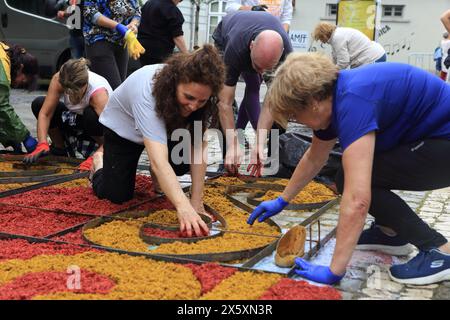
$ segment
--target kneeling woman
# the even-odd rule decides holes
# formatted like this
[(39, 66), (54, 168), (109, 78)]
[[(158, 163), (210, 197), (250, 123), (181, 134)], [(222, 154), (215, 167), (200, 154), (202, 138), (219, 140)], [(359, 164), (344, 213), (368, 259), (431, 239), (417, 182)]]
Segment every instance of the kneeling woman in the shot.
[[(93, 190), (99, 198), (105, 198), (115, 203), (121, 203), (129, 200), (133, 197), (137, 165), (142, 151), (146, 148), (152, 171), (153, 180), (158, 182), (162, 190), (176, 208), (181, 230), (192, 236), (192, 230), (197, 236), (208, 231), (206, 224), (202, 221), (198, 213), (203, 213), (204, 209), (202, 201), (206, 163), (202, 155), (207, 146), (205, 142), (194, 144), (197, 148), (189, 147), (190, 163), (174, 164), (171, 151), (176, 144), (169, 137), (176, 129), (188, 129), (192, 137), (194, 121), (200, 121), (203, 133), (209, 125), (217, 121), (218, 110), (215, 101), (224, 81), (224, 65), (216, 49), (210, 45), (206, 45), (193, 53), (183, 53), (172, 56), (163, 64), (145, 66), (134, 73), (120, 86), (115, 90), (100, 118), (100, 122), (105, 126), (104, 156), (100, 151), (94, 154)], [(184, 194), (176, 176), (186, 174), (190, 168), (192, 178), (191, 201)], [(193, 161), (194, 158), (202, 161)]]
[[(75, 151), (68, 146), (74, 144), (76, 149), (86, 158), (94, 151), (96, 142), (99, 146), (99, 151), (103, 150), (103, 127), (99, 121), (99, 116), (105, 107), (109, 97), (112, 93), (112, 89), (106, 79), (99, 75), (90, 71), (88, 67), (88, 60), (83, 58), (70, 60), (63, 65), (58, 73), (53, 76), (46, 97), (38, 97), (32, 103), (32, 110), (38, 121), (37, 125), (38, 145), (34, 152), (27, 155), (23, 161), (33, 163), (39, 158), (48, 154), (61, 155), (67, 156), (66, 145), (71, 156), (75, 156)], [(79, 168), (89, 170), (93, 158), (89, 158)], [(52, 143), (51, 149), (47, 141), (47, 135), (51, 137)], [(64, 102), (60, 102), (60, 97), (64, 94)], [(75, 136), (75, 144), (71, 138)]]

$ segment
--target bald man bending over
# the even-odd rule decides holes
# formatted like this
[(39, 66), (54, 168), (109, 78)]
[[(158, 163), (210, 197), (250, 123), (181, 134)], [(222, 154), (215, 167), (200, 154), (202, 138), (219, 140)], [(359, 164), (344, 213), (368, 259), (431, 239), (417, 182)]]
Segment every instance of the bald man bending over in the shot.
[(262, 73), (273, 69), (293, 50), (288, 36), (278, 18), (266, 12), (246, 11), (238, 11), (238, 12), (225, 16), (214, 32), (213, 37), (217, 46), (223, 52), (225, 64), (227, 68), (227, 74), (224, 88), (219, 96), (219, 111), (221, 125), (226, 134), (226, 149), (225, 166), (229, 172), (235, 173), (240, 163), (242, 154), (239, 145), (235, 128), (232, 106), (235, 96), (236, 85), (240, 75), (244, 78), (246, 85), (244, 97), (239, 109), (238, 119), (236, 125), (236, 129), (245, 129), (249, 119), (252, 126), (256, 131), (260, 110), (259, 92), (262, 81)]

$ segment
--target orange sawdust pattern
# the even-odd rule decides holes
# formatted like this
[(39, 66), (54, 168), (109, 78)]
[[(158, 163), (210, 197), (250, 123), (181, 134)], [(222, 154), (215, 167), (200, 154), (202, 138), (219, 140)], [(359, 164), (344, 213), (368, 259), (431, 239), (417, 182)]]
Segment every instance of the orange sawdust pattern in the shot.
[[(256, 300), (260, 298), (263, 292), (264, 292), (277, 283), (283, 277), (280, 275), (264, 273), (243, 272), (239, 272), (224, 280), (215, 287), (214, 289), (202, 296), (201, 300)], [(241, 285), (245, 283), (245, 286)]]
[(70, 181), (60, 184), (55, 185), (56, 188), (68, 188), (85, 187), (89, 187), (89, 182), (88, 178), (80, 178), (82, 179), (78, 179)]
[(0, 184), (0, 192), (16, 189), (21, 188), (27, 186), (36, 184), (36, 182), (32, 183), (16, 183), (4, 184)]
[[(5, 162), (1, 161), (0, 162), (0, 171), (3, 172), (20, 172), (24, 171), (23, 169), (19, 169), (13, 168), (13, 165), (16, 164), (22, 164), (22, 162), (18, 161)], [(55, 168), (52, 166), (38, 165), (34, 165), (28, 170), (46, 170)]]
[(71, 256), (55, 255), (51, 256), (41, 255), (28, 260), (8, 260), (0, 263), (0, 287), (18, 278), (30, 273), (47, 272), (58, 272), (66, 269), (70, 266), (76, 266), (83, 270), (87, 270), (105, 276), (114, 281), (116, 285), (107, 294), (98, 294), (67, 292), (36, 296), (33, 299), (144, 299), (148, 300), (155, 299), (196, 299), (200, 297), (201, 291), (201, 285), (190, 269), (186, 267), (172, 263), (158, 262), (141, 257), (134, 257), (112, 253), (95, 253), (89, 252)]
[[(161, 254), (176, 254), (180, 255), (195, 254), (205, 254), (230, 252), (254, 249), (270, 244), (275, 238), (257, 236), (245, 234), (230, 233), (226, 233), (222, 236), (217, 238), (199, 241), (195, 243), (187, 243), (177, 242), (162, 244), (155, 249), (148, 249), (148, 245), (139, 238), (139, 230), (142, 224), (147, 221), (151, 221), (153, 214), (148, 217), (126, 221), (115, 221), (103, 224), (97, 228), (86, 230), (85, 235), (90, 241), (103, 246), (138, 252), (149, 252)], [(261, 223), (251, 226), (246, 223), (248, 217), (248, 213), (234, 206), (224, 195), (225, 187), (207, 187), (205, 190), (204, 202), (221, 214), (226, 221), (230, 230), (248, 233), (259, 234), (267, 236), (280, 236), (279, 232), (276, 227), (270, 225), (265, 223)], [(231, 178), (220, 178), (224, 181), (231, 180), (227, 185), (241, 182)]]
[(85, 270), (78, 270), (80, 273), (79, 284), (75, 281), (70, 281), (67, 271), (65, 270), (60, 272), (47, 272), (29, 273), (17, 278), (10, 282), (0, 287), (0, 300), (28, 300), (33, 298), (34, 296), (66, 292), (71, 292), (91, 294), (107, 294), (116, 284), (107, 277)]
[(146, 218), (144, 219), (139, 219), (146, 222), (151, 222), (164, 225), (177, 225), (179, 224), (177, 214), (175, 210), (163, 209), (164, 210), (159, 210), (152, 213)]
[[(333, 200), (337, 196), (330, 189), (323, 185), (315, 182), (310, 182), (290, 203), (294, 204), (298, 204), (315, 203)], [(283, 193), (280, 192), (269, 190), (265, 195), (257, 199), (261, 201), (272, 200), (277, 198)]]

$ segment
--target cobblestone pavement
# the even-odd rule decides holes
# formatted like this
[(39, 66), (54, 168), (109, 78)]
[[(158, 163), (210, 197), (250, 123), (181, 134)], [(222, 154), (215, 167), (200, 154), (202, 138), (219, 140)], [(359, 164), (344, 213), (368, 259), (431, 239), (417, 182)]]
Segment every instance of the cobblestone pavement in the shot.
[[(450, 281), (439, 284), (435, 284), (427, 286), (412, 286), (399, 284), (390, 280), (387, 271), (392, 264), (403, 263), (415, 256), (416, 252), (407, 257), (398, 258), (375, 252), (367, 251), (355, 251), (346, 275), (338, 287), (343, 293), (344, 299), (355, 299), (362, 300), (385, 299), (405, 300), (414, 299), (428, 300), (433, 299), (450, 299)], [(450, 188), (444, 189), (426, 192), (409, 192), (403, 191), (397, 192), (427, 223), (450, 239)], [(34, 136), (36, 132), (36, 121), (30, 110), (31, 101), (37, 96), (45, 94), (45, 90), (32, 93), (27, 93), (22, 91), (12, 90), (11, 101), (18, 113)], [(284, 231), (297, 224), (310, 214), (290, 211), (284, 211), (274, 219)], [(337, 226), (339, 206), (336, 206), (328, 210), (321, 220), (321, 233), (323, 237)], [(313, 258), (313, 262), (320, 264), (330, 264), (335, 243), (334, 237), (319, 252), (317, 256)], [(216, 138), (211, 135), (209, 155), (210, 170), (216, 170), (220, 158), (220, 149)], [(254, 143), (254, 131), (248, 126), (245, 132), (250, 145)], [(237, 100), (243, 99), (243, 85), (239, 82), (237, 90)], [(139, 163), (143, 164), (149, 164), (144, 152)], [(262, 98), (266, 90), (263, 86), (261, 93)], [(317, 236), (317, 230), (313, 230), (313, 238)], [(367, 222), (367, 228), (371, 221), (370, 217)], [(185, 180), (190, 177), (183, 177), (179, 180)], [(243, 166), (240, 170), (245, 173)]]

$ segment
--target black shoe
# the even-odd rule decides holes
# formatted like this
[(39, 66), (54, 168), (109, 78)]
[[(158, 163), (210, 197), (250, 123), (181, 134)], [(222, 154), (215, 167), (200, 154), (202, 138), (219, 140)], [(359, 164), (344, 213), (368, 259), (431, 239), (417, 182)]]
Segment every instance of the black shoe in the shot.
[(382, 232), (379, 226), (373, 222), (370, 228), (363, 231), (360, 237), (356, 247), (357, 250), (368, 250), (379, 251), (390, 255), (397, 256), (406, 256), (413, 252), (413, 246), (407, 242), (403, 240), (398, 236), (389, 236)]

